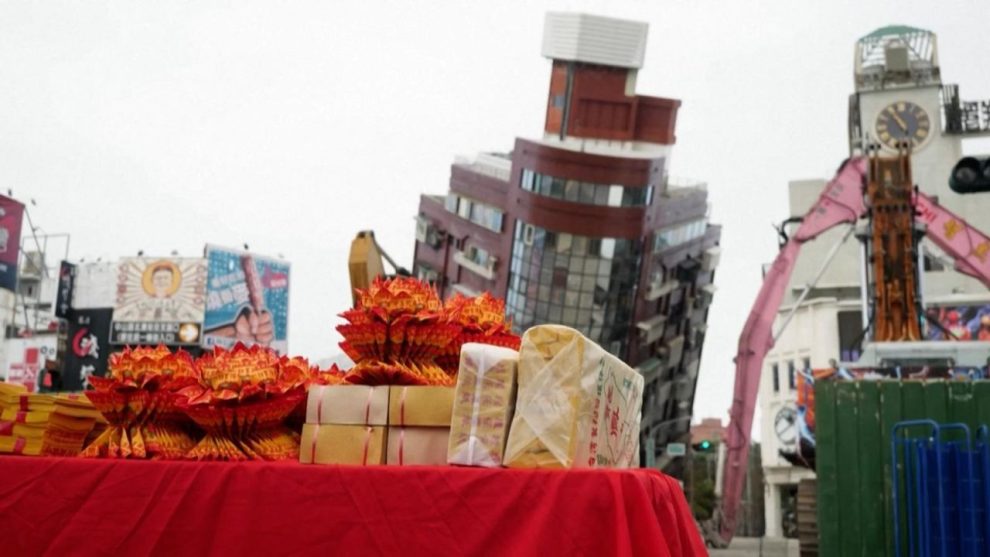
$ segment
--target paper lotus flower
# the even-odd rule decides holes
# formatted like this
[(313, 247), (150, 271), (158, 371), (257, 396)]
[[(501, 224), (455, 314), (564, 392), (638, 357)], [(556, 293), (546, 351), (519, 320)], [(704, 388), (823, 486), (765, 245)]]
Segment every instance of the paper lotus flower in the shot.
[(367, 290), (359, 290), (357, 306), (340, 315), (348, 322), (338, 326), (337, 330), (344, 338), (340, 345), (344, 351), (356, 364), (347, 374), (347, 382), (363, 384), (418, 384), (445, 385), (454, 383), (434, 361), (460, 333), (461, 327), (447, 319), (436, 291), (426, 283), (412, 278), (399, 277), (391, 279), (377, 278)]
[(183, 399), (180, 403), (188, 416), (208, 434), (186, 454), (186, 458), (202, 460), (280, 460), (298, 457), (298, 435), (284, 426), (285, 418), (296, 409), (305, 396), (305, 387), (312, 378), (312, 371), (306, 359), (280, 357), (272, 350), (256, 345), (248, 348), (239, 342), (232, 350), (217, 348), (194, 361), (198, 374), (198, 382), (180, 390)]
[(348, 373), (345, 379), (348, 383), (364, 385), (406, 385), (413, 386), (418, 385), (451, 386), (455, 385), (455, 379), (434, 363), (419, 364), (414, 362), (407, 363), (395, 362), (366, 361), (357, 363)]
[(198, 374), (198, 382), (179, 391), (190, 406), (218, 402), (241, 401), (286, 393), (305, 384), (309, 374), (309, 362), (300, 358), (281, 358), (272, 350), (256, 345), (249, 348), (239, 343), (229, 351), (219, 347), (197, 359), (194, 364)]
[(476, 297), (464, 297), (458, 293), (446, 302), (444, 307), (449, 319), (460, 327), (460, 333), (446, 348), (443, 354), (437, 358), (437, 363), (450, 374), (456, 374), (458, 368), (460, 349), (465, 343), (478, 343), (496, 345), (518, 350), (522, 339), (511, 331), (511, 322), (505, 318), (505, 302), (486, 292)]
[(185, 351), (171, 352), (162, 345), (155, 348), (141, 347), (112, 354), (107, 377), (90, 376), (89, 381), (94, 389), (85, 393), (87, 397), (108, 421), (108, 428), (82, 451), (81, 456), (88, 457), (132, 458), (178, 458), (195, 445), (196, 431), (184, 414), (176, 408), (176, 391), (196, 382), (197, 375), (191, 356)]

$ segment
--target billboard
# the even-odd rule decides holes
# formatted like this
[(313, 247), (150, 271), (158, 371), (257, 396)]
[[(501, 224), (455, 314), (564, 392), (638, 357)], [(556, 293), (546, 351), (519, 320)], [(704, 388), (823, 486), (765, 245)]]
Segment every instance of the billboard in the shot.
[(287, 325), (290, 264), (282, 260), (259, 256), (236, 250), (207, 246), (206, 255), (209, 266), (203, 345), (207, 347), (218, 346), (230, 347), (239, 341), (247, 345), (259, 344), (267, 346), (282, 354), (287, 352)]
[(63, 389), (73, 391), (88, 388), (87, 380), (90, 375), (102, 376), (106, 374), (110, 351), (109, 342), (113, 309), (108, 308), (100, 309), (73, 310), (67, 320), (67, 325), (59, 342)]
[(18, 259), (20, 251), (20, 240), (21, 228), (24, 206), (12, 198), (0, 195), (0, 287), (12, 291), (16, 290), (17, 279)]
[(56, 358), (56, 349), (57, 338), (54, 334), (34, 337), (5, 339), (6, 361), (4, 367), (4, 378), (7, 382), (24, 384), (30, 392), (37, 392), (39, 375), (47, 360)]
[(207, 271), (206, 262), (203, 258), (154, 258), (135, 257), (120, 259), (117, 268), (117, 286), (110, 340), (111, 344), (144, 345), (162, 344), (176, 346), (200, 345), (205, 303)]
[(990, 341), (990, 304), (971, 304), (973, 305), (931, 306), (926, 310), (925, 329), (925, 338), (929, 340), (969, 340)]

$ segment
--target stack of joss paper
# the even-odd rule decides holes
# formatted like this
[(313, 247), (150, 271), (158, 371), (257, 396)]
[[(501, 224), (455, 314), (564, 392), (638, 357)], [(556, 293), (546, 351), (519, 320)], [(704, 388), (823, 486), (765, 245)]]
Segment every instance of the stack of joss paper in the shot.
[(459, 368), (461, 349), (464, 344), (472, 343), (498, 346), (518, 351), (522, 338), (511, 331), (511, 322), (505, 318), (505, 302), (486, 292), (476, 297), (465, 297), (457, 293), (444, 303), (444, 310), (450, 320), (459, 326), (460, 332), (437, 359), (437, 363), (451, 376), (456, 376)]
[(108, 421), (108, 428), (80, 454), (84, 457), (178, 459), (196, 444), (196, 430), (176, 405), (179, 400), (177, 393), (182, 388), (196, 383), (195, 367), (189, 354), (181, 350), (174, 354), (162, 345), (155, 348), (143, 347), (112, 354), (107, 377), (89, 377), (94, 389), (84, 394)]
[(275, 352), (257, 345), (248, 348), (239, 343), (229, 351), (218, 347), (196, 360), (197, 382), (181, 390), (181, 405), (186, 414), (206, 432), (206, 436), (186, 454), (186, 458), (198, 460), (274, 460), (297, 459), (299, 454), (299, 435), (285, 426), (285, 419), (304, 401), (312, 372), (305, 359), (280, 357)]
[(59, 394), (55, 399), (54, 409), (49, 418), (48, 426), (44, 433), (41, 454), (47, 456), (76, 456), (81, 452), (88, 438), (92, 436), (100, 423), (100, 434), (105, 428), (106, 420), (94, 406), (85, 396), (77, 394)]
[(42, 440), (51, 414), (55, 407), (55, 396), (47, 394), (29, 393), (23, 385), (6, 383), (0, 383), (0, 405), (2, 409), (0, 416), (0, 453), (8, 454), (41, 455)]
[(454, 386), (454, 378), (435, 362), (460, 332), (461, 328), (447, 318), (436, 291), (426, 283), (413, 278), (398, 277), (391, 279), (377, 278), (367, 290), (358, 290), (358, 305), (340, 315), (349, 322), (336, 327), (345, 340), (339, 345), (356, 364), (348, 372), (346, 380), (351, 383), (366, 385), (435, 385)]

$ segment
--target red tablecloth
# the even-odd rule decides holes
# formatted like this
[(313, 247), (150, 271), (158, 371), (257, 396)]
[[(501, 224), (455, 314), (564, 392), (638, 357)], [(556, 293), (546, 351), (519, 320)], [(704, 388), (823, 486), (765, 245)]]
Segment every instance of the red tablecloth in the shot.
[(528, 471), (446, 467), (351, 467), (305, 466), (294, 463), (238, 463), (157, 462), (15, 457), (0, 457), (0, 555), (173, 555), (428, 555), (432, 557), (463, 555), (655, 555), (706, 555), (680, 488), (674, 480), (655, 471), (639, 470)]

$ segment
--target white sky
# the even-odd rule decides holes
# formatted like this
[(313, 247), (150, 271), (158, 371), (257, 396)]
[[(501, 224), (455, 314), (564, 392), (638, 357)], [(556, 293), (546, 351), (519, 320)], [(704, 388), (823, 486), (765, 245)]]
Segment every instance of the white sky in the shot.
[(337, 353), (334, 315), (350, 306), (347, 252), (355, 232), (374, 228), (381, 244), (397, 261), (410, 266), (419, 193), (445, 193), (453, 156), (484, 150), (510, 150), (515, 136), (536, 137), (542, 130), (550, 63), (540, 55), (544, 11), (571, 10), (648, 21), (650, 32), (638, 92), (682, 99), (671, 174), (708, 181), (714, 221), (723, 224), (722, 254), (694, 415), (726, 417), (732, 390), (736, 341), (760, 283), (760, 264), (773, 258), (777, 243), (770, 225), (787, 217), (787, 180), (830, 176), (847, 153), (846, 127), (855, 40), (878, 27), (899, 22), (938, 32), (943, 81), (960, 84), (963, 99), (990, 99), (990, 43), (983, 38), (990, 9), (985, 2), (832, 1), (826, 2), (631, 1), (623, 2), (366, 2), (3, 2), (0, 6), (0, 191), (12, 188), (17, 198), (38, 200), (31, 217), (46, 231), (71, 233), (71, 259), (135, 255), (199, 254), (206, 242), (236, 247), (246, 242), (259, 254), (284, 254), (292, 263), (290, 351), (316, 359)]

